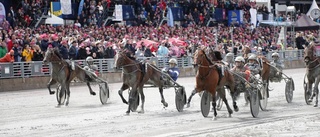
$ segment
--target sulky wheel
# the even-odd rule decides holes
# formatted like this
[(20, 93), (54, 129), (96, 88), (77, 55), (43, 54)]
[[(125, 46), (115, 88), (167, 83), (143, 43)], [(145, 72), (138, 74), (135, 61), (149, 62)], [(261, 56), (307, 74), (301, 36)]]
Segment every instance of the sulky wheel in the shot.
[(307, 74), (305, 74), (304, 79), (303, 88), (304, 86), (304, 91), (305, 101), (307, 105), (310, 105), (312, 103), (308, 101), (311, 95), (311, 93), (309, 93), (307, 87), (308, 81)]
[[(131, 106), (130, 109), (132, 112), (136, 112), (137, 108), (138, 108), (140, 99), (139, 98), (139, 94), (137, 91), (134, 96), (134, 99), (131, 105), (130, 103)], [(130, 91), (130, 95), (133, 94), (133, 92), (132, 94), (130, 90), (129, 93)]]
[(288, 103), (291, 103), (293, 98), (294, 83), (292, 78), (289, 78), (287, 82), (286, 81), (285, 93), (286, 99)]
[(186, 103), (186, 93), (184, 87), (180, 87), (176, 89), (176, 93), (175, 98), (176, 110), (177, 108), (178, 112), (182, 112), (184, 108), (184, 106)]
[(250, 91), (250, 107), (251, 113), (254, 118), (258, 117), (259, 111), (259, 106), (260, 102), (259, 100), (259, 96), (258, 92), (260, 92), (256, 89), (252, 89), (254, 90)]
[(265, 111), (267, 107), (268, 97), (268, 92), (267, 94), (268, 90), (268, 89), (267, 85), (269, 84), (262, 84), (262, 88), (261, 86), (259, 92), (260, 90), (260, 96), (261, 94), (260, 99), (260, 106), (261, 110)]
[(209, 92), (205, 91), (204, 91), (201, 96), (201, 105), (200, 103), (201, 107), (201, 111), (203, 116), (206, 117), (207, 117), (210, 111), (210, 110), (211, 94)]
[(63, 105), (65, 101), (66, 97), (66, 89), (65, 91), (61, 91), (61, 85), (59, 84), (57, 88), (56, 98), (59, 105)]
[(102, 104), (106, 104), (110, 96), (109, 97), (110, 93), (109, 95), (109, 89), (108, 84), (104, 82), (105, 83), (101, 83), (99, 84), (100, 94), (99, 92), (100, 96), (100, 100)]

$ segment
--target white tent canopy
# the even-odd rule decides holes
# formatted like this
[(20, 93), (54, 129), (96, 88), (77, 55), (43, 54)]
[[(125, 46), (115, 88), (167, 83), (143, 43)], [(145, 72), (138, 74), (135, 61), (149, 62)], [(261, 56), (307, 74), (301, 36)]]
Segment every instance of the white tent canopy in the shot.
[(310, 16), (312, 10), (315, 9), (319, 9), (318, 4), (317, 6), (316, 0), (313, 0), (313, 2), (309, 10), (306, 15), (309, 16)]
[(54, 15), (49, 12), (48, 11), (48, 15), (52, 17), (50, 18), (48, 18), (45, 20), (45, 24), (63, 25), (64, 24), (64, 20), (61, 18)]

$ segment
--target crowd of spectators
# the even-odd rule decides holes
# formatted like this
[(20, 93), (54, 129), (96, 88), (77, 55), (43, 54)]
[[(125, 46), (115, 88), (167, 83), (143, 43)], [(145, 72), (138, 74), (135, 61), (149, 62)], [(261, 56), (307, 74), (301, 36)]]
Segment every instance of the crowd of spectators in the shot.
[[(80, 60), (84, 59), (88, 56), (92, 56), (94, 59), (107, 58), (113, 58), (119, 49), (126, 49), (131, 52), (133, 56), (138, 57), (167, 56), (174, 56), (178, 57), (189, 56), (193, 53), (196, 48), (200, 46), (211, 46), (225, 54), (229, 52), (240, 53), (244, 46), (252, 47), (252, 51), (265, 54), (272, 50), (280, 50), (285, 49), (282, 43), (277, 44), (280, 30), (280, 27), (255, 27), (246, 20), (240, 27), (230, 27), (223, 24), (213, 27), (207, 27), (199, 24), (201, 20), (197, 23), (194, 18), (198, 15), (205, 14), (213, 8), (219, 7), (226, 8), (243, 8), (247, 10), (251, 7), (256, 7), (254, 3), (250, 3), (245, 1), (226, 0), (216, 1), (210, 4), (207, 0), (191, 1), (188, 6), (184, 10), (187, 16), (193, 19), (194, 23), (190, 23), (184, 26), (169, 27), (165, 24), (160, 26), (156, 25), (141, 25), (135, 26), (113, 25), (106, 27), (99, 27), (93, 17), (102, 14), (104, 6), (100, 5), (110, 6), (110, 1), (95, 1), (85, 0), (86, 3), (82, 13), (75, 24), (59, 26), (41, 25), (35, 29), (26, 28), (16, 13), (12, 14), (15, 22), (7, 27), (3, 27), (0, 36), (0, 58), (10, 54), (15, 62), (26, 61), (41, 61), (47, 48), (54, 47), (59, 48), (61, 54), (64, 59)], [(147, 11), (146, 22), (157, 19), (157, 15), (148, 10), (155, 10), (160, 16), (164, 5), (178, 4), (173, 1), (164, 4), (163, 1), (149, 0), (144, 0), (142, 5), (138, 5), (136, 10)], [(307, 41), (313, 40), (318, 37), (317, 31), (308, 31), (298, 34), (301, 47), (307, 43)], [(35, 15), (37, 11), (33, 10), (32, 6), (24, 6), (24, 8), (17, 9), (25, 15)], [(148, 9), (148, 5), (151, 6), (155, 4), (156, 8)], [(179, 5), (188, 4), (188, 1), (178, 3)], [(173, 41), (177, 39), (182, 42)]]

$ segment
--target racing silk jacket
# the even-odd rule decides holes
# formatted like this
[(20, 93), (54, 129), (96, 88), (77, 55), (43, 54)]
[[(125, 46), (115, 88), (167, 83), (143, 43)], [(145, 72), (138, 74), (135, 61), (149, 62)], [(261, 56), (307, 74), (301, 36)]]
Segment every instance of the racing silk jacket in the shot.
[(244, 66), (247, 67), (248, 67), (248, 69), (254, 74), (252, 75), (256, 75), (260, 73), (261, 68), (259, 64), (255, 63), (248, 63)]
[[(236, 65), (231, 71), (238, 74), (247, 80), (249, 80), (250, 76), (250, 69), (249, 68), (245, 66), (241, 68), (237, 68)], [(236, 78), (238, 77), (237, 75)]]
[(173, 67), (175, 68), (169, 68), (168, 73), (174, 81), (176, 81), (179, 75), (180, 71), (177, 67)]
[(284, 66), (283, 62), (278, 60), (277, 61), (275, 60), (270, 63), (281, 71), (283, 70)]

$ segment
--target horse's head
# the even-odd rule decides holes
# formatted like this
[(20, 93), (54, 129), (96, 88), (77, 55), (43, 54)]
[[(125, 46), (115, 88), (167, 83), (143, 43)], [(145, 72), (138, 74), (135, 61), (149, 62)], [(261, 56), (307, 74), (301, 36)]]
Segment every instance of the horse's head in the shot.
[(203, 49), (199, 48), (195, 51), (193, 58), (193, 64), (197, 66), (198, 65), (203, 65), (204, 62), (202, 61), (206, 59), (205, 51)]
[(313, 46), (309, 46), (305, 48), (304, 53), (305, 51), (304, 57), (304, 61), (306, 64), (307, 66), (311, 60), (312, 62), (316, 57), (316, 51), (314, 46), (312, 45)]
[(120, 67), (124, 66), (126, 62), (126, 60), (125, 62), (126, 58), (128, 58), (126, 54), (126, 51), (122, 51), (122, 50), (118, 52), (117, 53), (114, 58), (115, 62), (114, 60), (114, 68), (116, 69), (120, 69)]
[(55, 58), (57, 58), (61, 59), (59, 56), (58, 50), (54, 48), (48, 48), (45, 54), (43, 61), (44, 64), (48, 64), (50, 62), (54, 61)]

